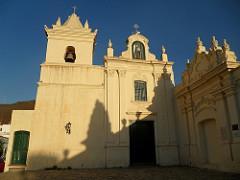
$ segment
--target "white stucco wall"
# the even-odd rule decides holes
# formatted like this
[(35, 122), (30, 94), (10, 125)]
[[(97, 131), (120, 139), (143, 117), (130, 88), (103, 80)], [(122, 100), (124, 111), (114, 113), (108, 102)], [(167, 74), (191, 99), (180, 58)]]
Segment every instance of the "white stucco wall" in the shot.
[[(112, 52), (104, 57), (104, 66), (100, 66), (92, 65), (92, 61), (97, 31), (92, 32), (88, 24), (82, 25), (77, 15), (74, 12), (63, 25), (59, 18), (52, 28), (45, 27), (48, 42), (45, 62), (41, 66), (41, 73), (37, 91), (35, 107), (34, 111), (14, 111), (13, 115), (10, 139), (6, 165), (6, 171), (14, 166), (11, 163), (12, 146), (14, 137), (14, 132), (21, 129), (30, 131), (30, 140), (26, 165), (23, 168), (30, 170), (49, 168), (55, 165), (59, 167), (86, 168), (109, 167), (126, 167), (130, 165), (130, 155), (129, 128), (135, 121), (150, 121), (154, 122), (154, 135), (155, 143), (156, 163), (160, 165), (175, 165), (179, 163), (178, 150), (178, 144), (176, 134), (175, 99), (173, 95), (174, 83), (174, 77), (172, 69), (173, 62), (168, 61), (166, 51), (163, 52), (164, 61), (156, 59), (155, 55), (149, 51), (148, 39), (139, 32), (133, 34), (128, 37), (128, 43), (125, 51), (118, 57), (114, 55), (112, 45), (108, 46), (108, 52)], [(146, 82), (147, 94), (147, 101), (136, 101), (134, 93), (134, 80), (141, 80)], [(136, 41), (140, 41), (144, 47), (145, 59), (132, 59), (132, 44)], [(65, 62), (64, 57), (67, 46), (71, 46), (75, 47), (76, 59), (75, 63), (69, 63)], [(66, 133), (65, 127), (67, 123), (71, 123), (71, 133)]]

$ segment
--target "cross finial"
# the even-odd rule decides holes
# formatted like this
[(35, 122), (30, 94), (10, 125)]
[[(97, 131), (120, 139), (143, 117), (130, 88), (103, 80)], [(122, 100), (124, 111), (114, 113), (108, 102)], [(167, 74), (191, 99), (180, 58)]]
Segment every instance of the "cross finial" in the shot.
[(140, 33), (139, 30), (139, 25), (138, 24), (134, 24), (133, 27), (135, 29), (135, 33)]
[(76, 12), (77, 7), (75, 6), (71, 7), (73, 8), (74, 15)]

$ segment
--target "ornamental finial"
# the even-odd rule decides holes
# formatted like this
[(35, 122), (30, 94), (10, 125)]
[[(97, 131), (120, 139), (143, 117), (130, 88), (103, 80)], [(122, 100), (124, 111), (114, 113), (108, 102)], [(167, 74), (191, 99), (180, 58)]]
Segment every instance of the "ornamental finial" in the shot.
[(60, 26), (61, 26), (61, 18), (59, 16), (55, 24), (55, 25)]
[(162, 54), (166, 54), (166, 49), (162, 44)]
[(109, 57), (113, 57), (114, 55), (114, 49), (112, 47), (112, 42), (110, 38), (108, 42), (107, 55)]
[(162, 56), (161, 54), (162, 58), (162, 61), (167, 62), (168, 60), (168, 55), (167, 55), (165, 47), (162, 45)]
[(86, 19), (84, 26), (85, 29), (89, 29), (88, 19), (87, 21)]
[(212, 48), (213, 49), (217, 49), (218, 47), (218, 41), (217, 41), (215, 36), (212, 36), (212, 42), (211, 40)]
[(187, 61), (186, 66), (188, 70), (190, 66), (190, 60), (188, 58)]
[(201, 37), (198, 37), (196, 43), (197, 41), (197, 46), (202, 46), (203, 44), (203, 43), (200, 38)]
[(108, 48), (112, 48), (112, 43), (111, 39), (109, 39), (108, 46)]
[(226, 50), (229, 51), (230, 49), (230, 45), (228, 44), (226, 39), (224, 39), (223, 44), (223, 48), (226, 52)]
[(206, 50), (205, 46), (204, 46), (202, 41), (201, 41), (200, 37), (198, 37), (196, 43), (196, 52), (198, 53), (202, 53), (206, 51)]

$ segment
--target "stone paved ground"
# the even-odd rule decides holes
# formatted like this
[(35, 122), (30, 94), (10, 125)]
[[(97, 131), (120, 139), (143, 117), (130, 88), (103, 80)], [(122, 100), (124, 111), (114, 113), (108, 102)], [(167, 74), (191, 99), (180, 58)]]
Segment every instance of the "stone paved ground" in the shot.
[(10, 172), (0, 174), (0, 180), (76, 180), (74, 179), (81, 180), (141, 180), (192, 180), (240, 180), (240, 174), (226, 173), (208, 170), (195, 168), (183, 167), (135, 167), (131, 168), (101, 169), (93, 169), (71, 170), (53, 170), (35, 171), (8, 173)]

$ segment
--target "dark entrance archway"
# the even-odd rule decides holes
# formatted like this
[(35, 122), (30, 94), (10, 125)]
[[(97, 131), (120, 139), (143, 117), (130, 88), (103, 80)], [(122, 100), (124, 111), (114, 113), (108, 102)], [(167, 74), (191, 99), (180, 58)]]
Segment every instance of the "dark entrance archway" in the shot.
[(155, 147), (154, 128), (154, 122), (152, 121), (137, 121), (131, 125), (130, 128), (130, 165), (155, 165), (156, 163)]

